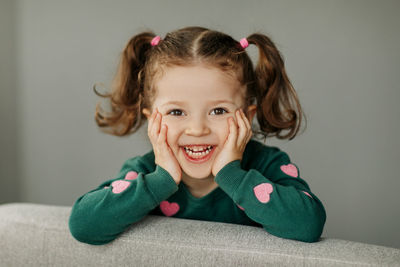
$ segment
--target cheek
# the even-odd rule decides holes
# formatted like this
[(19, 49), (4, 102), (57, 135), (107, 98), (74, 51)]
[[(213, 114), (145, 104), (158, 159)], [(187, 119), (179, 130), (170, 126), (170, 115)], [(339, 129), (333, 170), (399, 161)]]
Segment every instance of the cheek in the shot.
[(168, 129), (167, 134), (167, 141), (170, 146), (174, 146), (177, 144), (177, 140), (179, 135), (179, 123), (175, 120), (170, 119), (166, 118), (163, 118), (162, 121), (163, 124), (166, 124)]
[(163, 124), (167, 125), (168, 129), (168, 132), (173, 129), (176, 128), (177, 122), (173, 118), (169, 117), (167, 117), (163, 116), (162, 119), (161, 124)]
[(228, 123), (227, 119), (222, 119), (224, 120), (220, 120), (213, 123), (212, 127), (212, 131), (218, 136), (218, 140), (220, 144), (223, 144), (227, 138), (229, 134), (229, 130)]

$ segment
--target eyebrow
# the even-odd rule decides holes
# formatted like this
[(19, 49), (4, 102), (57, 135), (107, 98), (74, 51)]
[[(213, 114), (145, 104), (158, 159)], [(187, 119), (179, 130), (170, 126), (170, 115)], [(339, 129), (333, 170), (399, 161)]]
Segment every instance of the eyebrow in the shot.
[[(226, 103), (230, 104), (235, 105), (235, 103), (231, 101), (227, 100), (217, 100), (209, 102), (213, 105), (216, 105), (222, 103)], [(178, 105), (185, 106), (185, 102), (181, 101), (168, 101), (168, 102), (163, 104), (162, 106), (167, 105)]]

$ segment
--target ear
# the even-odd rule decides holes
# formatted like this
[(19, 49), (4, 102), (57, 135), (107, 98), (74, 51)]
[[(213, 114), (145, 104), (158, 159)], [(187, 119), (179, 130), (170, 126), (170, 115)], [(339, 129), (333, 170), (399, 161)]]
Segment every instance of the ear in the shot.
[(151, 114), (150, 110), (148, 108), (144, 108), (143, 107), (142, 112), (146, 117), (148, 120), (150, 118)]
[(255, 105), (251, 105), (249, 106), (248, 106), (246, 114), (247, 114), (248, 119), (251, 125), (254, 116), (255, 116), (257, 109), (256, 110), (257, 106)]

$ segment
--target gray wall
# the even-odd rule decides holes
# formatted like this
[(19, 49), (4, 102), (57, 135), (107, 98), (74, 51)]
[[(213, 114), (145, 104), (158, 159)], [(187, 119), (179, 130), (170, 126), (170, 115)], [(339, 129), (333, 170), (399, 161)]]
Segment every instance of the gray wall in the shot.
[(0, 0), (0, 88), (0, 203), (15, 201), (19, 200), (19, 172), (17, 158), (17, 148), (18, 144), (17, 129), (17, 99), (16, 82), (18, 75), (16, 69), (15, 28), (15, 6), (12, 0), (4, 1)]
[[(400, 224), (399, 163), (400, 109), (397, 103), (400, 98), (399, 73), (400, 53), (399, 16), (400, 2), (394, 1), (195, 1), (90, 1), (19, 0), (14, 2), (2, 1), (0, 6), (1, 44), (0, 48), (1, 86), (1, 201), (22, 201), (70, 206), (77, 198), (103, 181), (113, 177), (127, 158), (145, 153), (151, 148), (147, 140), (144, 127), (138, 134), (125, 138), (113, 137), (100, 132), (94, 122), (94, 109), (98, 99), (91, 90), (95, 81), (109, 84), (116, 68), (119, 54), (126, 42), (133, 34), (148, 28), (163, 36), (169, 31), (185, 26), (198, 25), (225, 31), (237, 40), (259, 30), (271, 36), (284, 56), (289, 76), (298, 92), (308, 120), (308, 126), (304, 133), (292, 141), (269, 140), (268, 144), (279, 145), (300, 168), (301, 174), (324, 203), (327, 211), (327, 221), (324, 236), (396, 247), (400, 247)], [(248, 51), (256, 58), (255, 50), (250, 46)]]

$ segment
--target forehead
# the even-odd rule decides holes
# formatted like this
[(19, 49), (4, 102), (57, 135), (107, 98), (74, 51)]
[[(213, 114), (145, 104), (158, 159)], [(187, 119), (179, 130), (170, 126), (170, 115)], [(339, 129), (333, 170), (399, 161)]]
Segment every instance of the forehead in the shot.
[(244, 90), (237, 78), (232, 74), (224, 72), (214, 67), (203, 65), (194, 65), (192, 66), (172, 66), (165, 69), (162, 76), (155, 82), (156, 93), (154, 103), (161, 104), (170, 101), (199, 102), (203, 102), (219, 100), (229, 100), (241, 105), (243, 100)]

